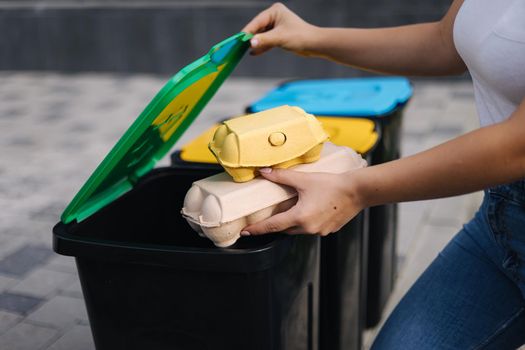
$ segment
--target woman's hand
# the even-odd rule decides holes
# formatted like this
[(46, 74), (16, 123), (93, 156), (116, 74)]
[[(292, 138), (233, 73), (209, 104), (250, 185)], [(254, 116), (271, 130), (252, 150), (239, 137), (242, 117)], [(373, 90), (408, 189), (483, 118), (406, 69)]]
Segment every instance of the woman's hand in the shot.
[(339, 175), (323, 173), (307, 173), (283, 169), (261, 169), (261, 174), (268, 180), (295, 188), (298, 193), (298, 202), (289, 210), (275, 215), (267, 219), (248, 226), (244, 229), (241, 235), (258, 235), (266, 233), (278, 232), (318, 234), (324, 236), (337, 231), (348, 222), (363, 209), (356, 195), (353, 194), (349, 182), (348, 175)]
[(241, 30), (256, 35), (251, 39), (252, 55), (258, 55), (263, 53), (274, 47), (279, 47), (296, 53), (302, 55), (308, 55), (307, 43), (309, 38), (313, 36), (316, 27), (306, 22), (281, 3), (277, 3), (259, 14)]

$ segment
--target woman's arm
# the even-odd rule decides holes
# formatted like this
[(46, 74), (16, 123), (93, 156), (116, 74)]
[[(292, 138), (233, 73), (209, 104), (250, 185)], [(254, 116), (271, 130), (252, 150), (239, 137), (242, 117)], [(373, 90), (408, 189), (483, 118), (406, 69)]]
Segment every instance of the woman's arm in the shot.
[(458, 195), (525, 178), (525, 98), (509, 119), (503, 122), (476, 130), (428, 150), (409, 157), (339, 175), (301, 173), (290, 170), (276, 169), (270, 172), (260, 172), (269, 180), (295, 187), (299, 194), (298, 203), (287, 212), (281, 213), (259, 223), (246, 227), (243, 234), (258, 234), (281, 231), (311, 233), (325, 235), (338, 230), (364, 208), (387, 203), (418, 200)]
[(525, 178), (525, 99), (508, 120), (494, 125), (478, 129), (431, 149), (409, 157), (365, 169), (354, 176), (347, 174), (347, 181), (354, 180), (356, 193), (365, 206), (371, 206), (384, 203), (427, 199), (457, 195), (471, 192), (492, 186)]
[(320, 28), (307, 23), (281, 4), (275, 4), (255, 17), (242, 31), (257, 33), (252, 40), (252, 52), (257, 55), (274, 47), (281, 47), (301, 55), (321, 57), (361, 69), (390, 74), (415, 75), (437, 75), (458, 74), (464, 72), (466, 68), (454, 46), (452, 34), (454, 20), (463, 0), (455, 0), (442, 21), (389, 28), (367, 29), (345, 28)]

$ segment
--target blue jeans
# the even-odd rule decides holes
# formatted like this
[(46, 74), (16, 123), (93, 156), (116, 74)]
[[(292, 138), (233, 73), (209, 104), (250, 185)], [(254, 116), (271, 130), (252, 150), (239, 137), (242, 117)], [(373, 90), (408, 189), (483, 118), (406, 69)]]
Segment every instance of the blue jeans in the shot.
[(381, 330), (372, 347), (373, 350), (392, 349), (515, 349), (525, 343), (525, 180), (485, 190), (484, 201), (475, 216), (450, 242), (415, 283), (396, 307)]

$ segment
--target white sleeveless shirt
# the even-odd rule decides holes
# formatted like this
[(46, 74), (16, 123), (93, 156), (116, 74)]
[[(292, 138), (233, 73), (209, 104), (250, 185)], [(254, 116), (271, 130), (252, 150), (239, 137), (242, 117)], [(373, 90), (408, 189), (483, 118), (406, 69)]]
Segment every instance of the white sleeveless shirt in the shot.
[(510, 116), (525, 97), (525, 0), (465, 0), (458, 13), (455, 20), (453, 34), (456, 49), (464, 61), (472, 77), (477, 108), (480, 120), (482, 126), (493, 124), (504, 120)]

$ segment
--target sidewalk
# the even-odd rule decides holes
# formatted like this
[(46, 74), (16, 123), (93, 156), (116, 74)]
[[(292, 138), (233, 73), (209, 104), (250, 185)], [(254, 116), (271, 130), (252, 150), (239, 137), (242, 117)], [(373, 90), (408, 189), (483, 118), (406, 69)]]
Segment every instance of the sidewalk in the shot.
[[(51, 230), (65, 207), (101, 160), (167, 79), (145, 75), (123, 76), (104, 74), (63, 75), (35, 73), (0, 73), (0, 225), (0, 349), (25, 350), (61, 349), (94, 350), (82, 295), (73, 259), (56, 255), (51, 250)], [(440, 200), (401, 204), (400, 210), (398, 248), (400, 267), (396, 290), (390, 303), (390, 307), (395, 303), (466, 219), (471, 216), (480, 200), (479, 194)], [(467, 82), (416, 82), (414, 98), (406, 110), (402, 143), (403, 155), (410, 155), (477, 127), (471, 84)], [(242, 113), (245, 106), (277, 84), (278, 80), (232, 78), (228, 80), (178, 144), (182, 144), (205, 129), (214, 121)], [(367, 332), (366, 343), (370, 343), (375, 331)], [(160, 164), (169, 164), (165, 158)]]

